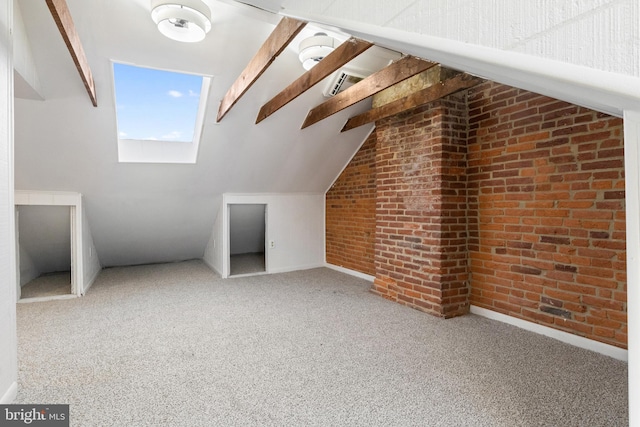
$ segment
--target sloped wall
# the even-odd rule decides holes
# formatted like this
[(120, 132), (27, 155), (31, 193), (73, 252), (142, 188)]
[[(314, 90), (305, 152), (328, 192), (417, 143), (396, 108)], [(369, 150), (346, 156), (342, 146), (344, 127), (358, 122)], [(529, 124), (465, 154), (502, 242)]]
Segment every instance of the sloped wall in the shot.
[(42, 100), (40, 83), (34, 59), (32, 54), (31, 45), (25, 27), (20, 8), (20, 2), (17, 0), (13, 0), (13, 14), (14, 24), (12, 33), (13, 37), (14, 46), (13, 50), (14, 54), (14, 86), (15, 96), (19, 98)]
[(635, 0), (604, 0), (582, 1), (559, 0), (499, 1), (488, 4), (481, 0), (468, 0), (462, 1), (440, 0), (423, 1), (413, 0), (396, 0), (378, 1), (373, 8), (370, 2), (362, 0), (322, 0), (311, 2), (302, 2), (294, 0), (281, 0), (279, 5), (283, 13), (335, 25), (341, 24), (341, 28), (365, 28), (369, 25), (379, 26), (385, 29), (413, 33), (414, 39), (422, 35), (432, 37), (432, 44), (443, 44), (443, 40), (454, 40), (467, 44), (521, 53), (628, 75), (640, 76), (640, 63), (639, 58), (640, 36), (637, 29), (637, 23), (640, 6)]
[[(376, 161), (370, 160), (369, 167), (375, 168), (377, 188), (376, 243), (371, 246), (376, 250), (374, 291), (391, 299), (442, 316), (446, 309), (432, 306), (449, 291), (456, 293), (459, 314), (465, 302), (495, 311), (624, 348), (627, 344), (624, 171), (622, 120), (509, 86), (486, 82), (464, 93), (466, 118), (459, 121), (461, 93), (377, 124), (375, 135), (377, 139)], [(463, 162), (459, 162), (459, 151), (445, 151), (455, 133), (451, 127), (441, 125), (449, 120), (468, 131)], [(360, 186), (343, 174), (333, 188), (340, 188), (342, 198), (356, 204), (363, 195)], [(327, 233), (327, 245), (349, 245), (349, 235), (337, 237)], [(448, 264), (452, 270), (436, 279), (425, 272)], [(353, 221), (334, 217), (332, 226), (335, 231)], [(425, 162), (425, 157), (442, 151), (441, 164)], [(469, 295), (464, 295), (464, 275), (469, 282)]]

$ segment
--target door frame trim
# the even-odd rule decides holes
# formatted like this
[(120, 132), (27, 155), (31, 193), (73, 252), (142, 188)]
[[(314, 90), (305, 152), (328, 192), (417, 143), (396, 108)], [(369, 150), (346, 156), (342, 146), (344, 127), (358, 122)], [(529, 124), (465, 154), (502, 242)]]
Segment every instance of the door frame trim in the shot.
[[(35, 191), (15, 190), (14, 206), (21, 206), (33, 205), (46, 206), (70, 206), (71, 253), (71, 294), (81, 297), (84, 293), (83, 251), (82, 232), (82, 194), (73, 192)], [(20, 269), (17, 267), (17, 278), (19, 284), (20, 282)]]

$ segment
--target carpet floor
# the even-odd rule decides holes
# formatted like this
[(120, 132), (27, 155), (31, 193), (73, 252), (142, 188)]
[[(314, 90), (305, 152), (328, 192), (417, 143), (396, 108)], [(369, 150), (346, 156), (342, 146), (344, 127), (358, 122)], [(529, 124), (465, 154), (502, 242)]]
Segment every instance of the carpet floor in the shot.
[(250, 253), (246, 254), (230, 255), (230, 276), (235, 276), (239, 275), (261, 273), (265, 272), (265, 253)]
[(326, 268), (280, 274), (220, 279), (199, 260), (180, 263), (104, 269), (86, 296), (80, 298), (18, 305), (19, 392), (16, 403), (70, 403), (71, 426), (591, 426), (623, 426), (628, 424), (626, 363), (472, 314), (446, 321), (388, 301), (369, 292), (370, 283)]
[(52, 273), (44, 274), (33, 280), (25, 284), (21, 289), (21, 299), (30, 298), (54, 296), (71, 294), (71, 272), (58, 272), (56, 273)]

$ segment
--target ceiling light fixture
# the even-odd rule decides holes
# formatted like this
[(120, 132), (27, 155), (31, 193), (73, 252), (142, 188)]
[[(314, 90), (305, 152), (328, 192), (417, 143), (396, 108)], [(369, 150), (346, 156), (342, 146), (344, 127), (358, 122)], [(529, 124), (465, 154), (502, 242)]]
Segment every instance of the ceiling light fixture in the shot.
[(159, 31), (165, 36), (174, 40), (185, 42), (197, 42), (203, 40), (211, 28), (211, 13), (209, 7), (200, 0), (151, 0), (151, 17), (158, 27)]
[(329, 36), (325, 33), (316, 33), (315, 35), (301, 41), (299, 45), (299, 58), (305, 70), (309, 70), (335, 49), (338, 42), (335, 38)]

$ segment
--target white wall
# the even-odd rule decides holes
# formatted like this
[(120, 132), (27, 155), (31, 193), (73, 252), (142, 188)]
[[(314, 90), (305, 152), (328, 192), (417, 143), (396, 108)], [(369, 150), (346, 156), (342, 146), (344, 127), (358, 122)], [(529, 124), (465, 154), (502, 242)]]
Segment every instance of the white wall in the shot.
[(25, 250), (24, 246), (19, 245), (19, 251), (20, 285), (21, 287), (28, 283), (34, 279), (40, 276), (41, 272), (37, 268), (30, 254)]
[[(228, 230), (228, 206), (235, 204), (267, 204), (267, 214), (266, 240), (275, 242), (273, 249), (268, 245), (266, 253), (267, 273), (273, 273), (298, 270), (324, 266), (324, 194), (224, 194), (223, 199), (223, 230)], [(229, 273), (229, 264), (228, 259), (230, 250), (228, 233), (223, 232), (223, 246), (222, 251), (223, 277), (227, 277)]]
[(83, 273), (82, 294), (85, 294), (100, 273), (102, 267), (94, 244), (92, 235), (86, 212), (86, 209), (83, 204), (81, 209), (82, 229), (82, 249)]
[(229, 220), (230, 226), (230, 255), (253, 253), (260, 253), (265, 251), (265, 234), (266, 230), (265, 213), (265, 205), (244, 204), (230, 205), (230, 216)]
[(204, 252), (203, 261), (218, 274), (222, 276), (223, 266), (223, 255), (222, 251), (223, 231), (222, 196), (215, 199), (216, 209), (216, 214), (212, 231)]
[(40, 93), (40, 83), (32, 53), (30, 44), (24, 24), (18, 0), (13, 0), (14, 4), (14, 29), (13, 33), (14, 43), (14, 60), (15, 96), (27, 99), (42, 99)]
[(15, 220), (15, 212), (13, 195), (13, 74), (11, 33), (13, 13), (13, 1), (0, 2), (0, 344), (0, 403), (9, 403), (14, 400), (17, 392), (17, 348), (15, 303), (16, 299), (16, 287)]

